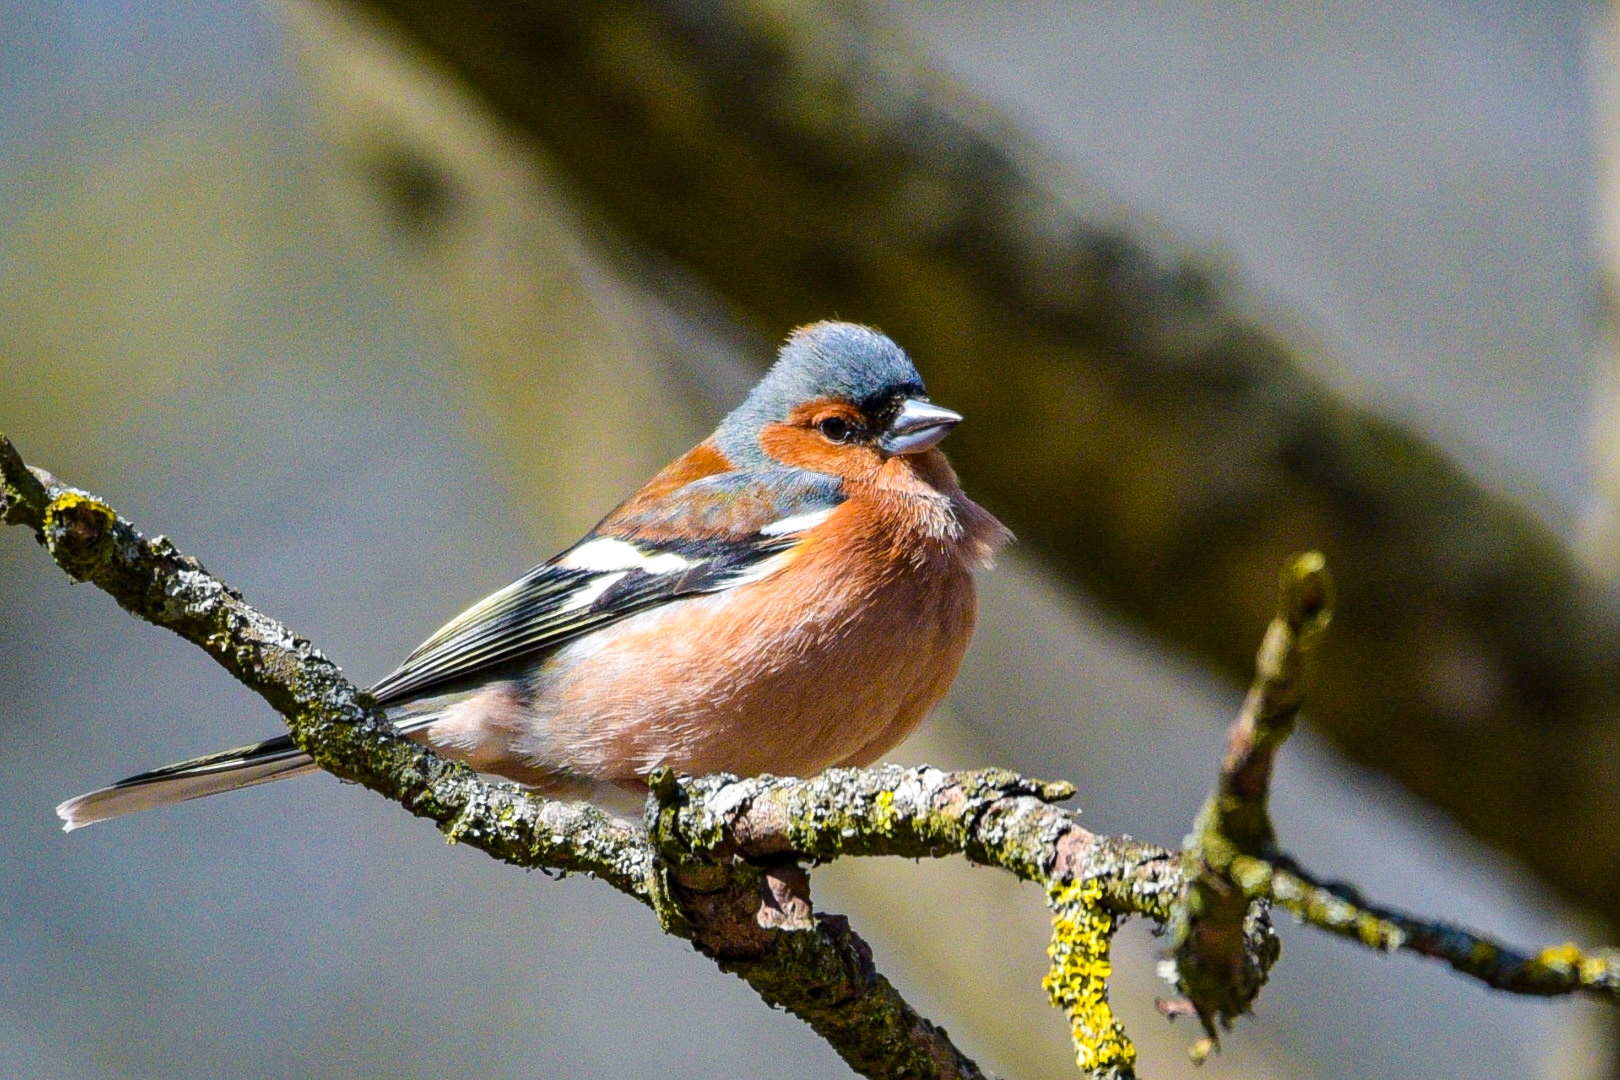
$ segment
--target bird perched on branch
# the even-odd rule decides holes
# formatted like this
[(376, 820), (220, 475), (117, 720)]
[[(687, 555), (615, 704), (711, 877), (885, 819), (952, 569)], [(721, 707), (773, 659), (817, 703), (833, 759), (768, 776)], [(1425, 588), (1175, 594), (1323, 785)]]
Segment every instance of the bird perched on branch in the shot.
[[(944, 695), (967, 648), (976, 616), (972, 570), (983, 568), (1011, 534), (965, 495), (937, 445), (962, 417), (929, 402), (912, 362), (890, 338), (860, 325), (825, 321), (795, 331), (772, 368), (709, 438), (665, 468), (572, 547), (465, 611), (431, 636), (370, 691), (400, 732), (478, 770), (508, 777), (548, 795), (624, 805), (626, 795), (640, 798), (650, 771), (812, 774), (833, 765), (867, 765), (905, 738)], [(316, 767), (287, 735), (166, 767), (66, 801), (56, 809), (68, 830), (118, 815), (294, 775)]]

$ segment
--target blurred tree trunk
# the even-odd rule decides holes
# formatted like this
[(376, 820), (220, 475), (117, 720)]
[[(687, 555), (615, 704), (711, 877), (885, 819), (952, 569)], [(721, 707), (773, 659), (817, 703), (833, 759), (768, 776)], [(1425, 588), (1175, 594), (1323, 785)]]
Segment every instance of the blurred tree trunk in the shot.
[(1240, 315), (1225, 288), (1189, 263), (1155, 253), (1113, 219), (1095, 221), (1041, 181), (1054, 167), (850, 5), (829, 8), (751, 0), (711, 3), (370, 0), (368, 5), (461, 79), (514, 130), (533, 139), (619, 234), (694, 269), (770, 339), (795, 324), (834, 314), (884, 327), (918, 358), (937, 399), (969, 412), (952, 452), (970, 487), (1052, 565), (1131, 620), (1240, 679), (1248, 676), (1250, 644), (1265, 623), (1275, 569), (1288, 552), (1312, 545), (1328, 553), (1343, 594), (1313, 718), (1350, 756), (1384, 770), (1532, 868), (1562, 893), (1620, 922), (1620, 728), (1613, 722), (1620, 699), (1620, 629), (1609, 593), (1589, 587), (1565, 547), (1528, 513), (1484, 491), (1445, 457), (1398, 426), (1342, 402), (1304, 374), (1283, 340)]

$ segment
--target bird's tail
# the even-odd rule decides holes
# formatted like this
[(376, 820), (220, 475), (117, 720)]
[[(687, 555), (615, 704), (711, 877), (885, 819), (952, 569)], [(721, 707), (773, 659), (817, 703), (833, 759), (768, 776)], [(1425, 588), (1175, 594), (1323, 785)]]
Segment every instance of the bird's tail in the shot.
[(61, 803), (55, 810), (68, 831), (121, 815), (279, 779), (317, 768), (312, 760), (297, 747), (290, 737), (283, 735), (252, 745), (199, 757), (136, 775)]

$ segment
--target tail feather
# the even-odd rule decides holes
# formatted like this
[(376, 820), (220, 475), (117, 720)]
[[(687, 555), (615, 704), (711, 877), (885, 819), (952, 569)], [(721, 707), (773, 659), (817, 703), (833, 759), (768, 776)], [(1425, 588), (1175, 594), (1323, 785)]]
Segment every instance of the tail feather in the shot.
[(55, 810), (67, 831), (126, 814), (261, 783), (315, 769), (314, 763), (285, 735), (248, 746), (200, 757), (136, 775), (61, 803)]

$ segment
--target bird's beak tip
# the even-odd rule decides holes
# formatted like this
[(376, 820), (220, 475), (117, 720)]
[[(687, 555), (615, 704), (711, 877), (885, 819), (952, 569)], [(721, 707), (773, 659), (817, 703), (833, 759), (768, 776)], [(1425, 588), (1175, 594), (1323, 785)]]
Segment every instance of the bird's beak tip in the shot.
[(886, 430), (879, 443), (884, 451), (891, 454), (910, 454), (923, 452), (937, 445), (963, 418), (960, 414), (932, 403), (916, 399), (907, 399)]

